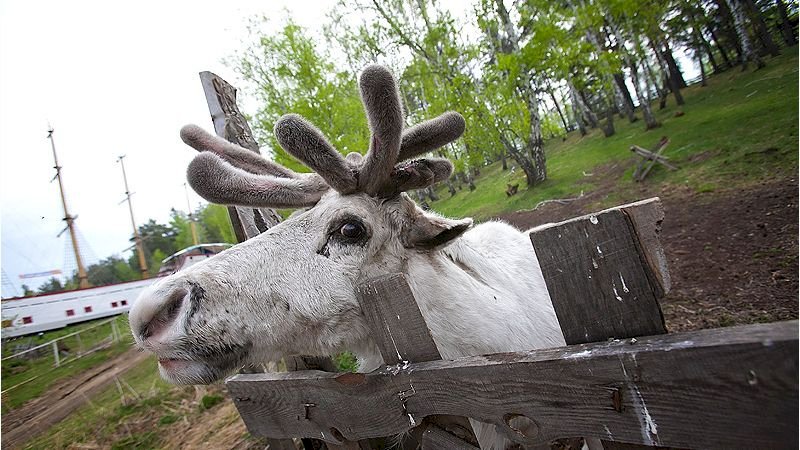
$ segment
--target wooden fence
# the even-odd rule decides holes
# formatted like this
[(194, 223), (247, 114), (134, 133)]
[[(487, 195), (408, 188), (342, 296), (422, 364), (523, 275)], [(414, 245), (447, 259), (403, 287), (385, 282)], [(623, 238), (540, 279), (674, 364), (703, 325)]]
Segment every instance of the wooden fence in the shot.
[(270, 438), (270, 448), (295, 448), (291, 438), (312, 438), (324, 440), (330, 447), (367, 448), (371, 438), (411, 432), (425, 449), (475, 448), (476, 441), (466, 416), (493, 424), (519, 446), (542, 446), (558, 438), (585, 437), (608, 448), (618, 448), (618, 443), (689, 448), (796, 448), (798, 444), (798, 325), (796, 321), (682, 333), (667, 335), (659, 303), (671, 284), (658, 237), (664, 214), (657, 198), (534, 229), (529, 233), (568, 347), (478, 356), (443, 362), (403, 275), (394, 273), (359, 286), (359, 299), (387, 366), (370, 374), (336, 373), (301, 369), (331, 367), (324, 361), (317, 364), (308, 359), (293, 359), (295, 372), (240, 374), (229, 379), (226, 384), (250, 433)]

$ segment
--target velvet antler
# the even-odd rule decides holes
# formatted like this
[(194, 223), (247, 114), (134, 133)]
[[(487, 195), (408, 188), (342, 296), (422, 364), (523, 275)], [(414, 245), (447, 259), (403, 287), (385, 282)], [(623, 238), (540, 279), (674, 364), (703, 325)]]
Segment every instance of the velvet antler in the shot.
[(283, 115), (275, 124), (274, 131), (277, 141), (285, 150), (317, 173), (332, 187), (340, 193), (347, 194), (355, 191), (358, 183), (355, 173), (344, 159), (341, 154), (337, 152), (318, 129), (300, 116), (295, 114)]
[(359, 190), (374, 195), (387, 189), (382, 185), (387, 182), (399, 155), (404, 116), (399, 93), (393, 76), (384, 66), (372, 65), (364, 69), (359, 80), (362, 102), (366, 112), (369, 126), (372, 133), (370, 141), (370, 147), (360, 171), (359, 178)]
[(314, 205), (331, 186), (342, 195), (360, 191), (377, 197), (388, 198), (408, 190), (423, 188), (446, 179), (452, 174), (453, 165), (445, 159), (433, 158), (402, 162), (438, 148), (460, 137), (465, 127), (464, 119), (458, 113), (448, 112), (403, 131), (404, 117), (401, 99), (395, 79), (385, 67), (374, 65), (366, 67), (359, 78), (361, 95), (371, 132), (370, 145), (366, 157), (354, 152), (343, 158), (316, 127), (296, 114), (285, 115), (276, 122), (274, 132), (278, 143), (289, 153), (317, 173), (299, 174), (213, 135), (192, 124), (180, 130), (183, 141), (201, 152), (189, 166), (189, 182), (200, 195), (212, 202), (263, 207), (301, 207)]
[(278, 164), (272, 162), (253, 152), (231, 143), (217, 136), (212, 135), (197, 125), (190, 124), (183, 127), (180, 132), (180, 137), (186, 144), (199, 151), (209, 151), (218, 155), (231, 164), (253, 174), (265, 174), (285, 178), (296, 178), (298, 174)]
[(282, 178), (269, 175), (257, 175), (231, 165), (215, 154), (208, 152), (204, 152), (194, 158), (188, 167), (187, 176), (189, 183), (195, 191), (205, 199), (215, 203), (255, 207), (288, 208), (308, 207), (316, 204), (329, 187), (313, 176), (293, 178)]

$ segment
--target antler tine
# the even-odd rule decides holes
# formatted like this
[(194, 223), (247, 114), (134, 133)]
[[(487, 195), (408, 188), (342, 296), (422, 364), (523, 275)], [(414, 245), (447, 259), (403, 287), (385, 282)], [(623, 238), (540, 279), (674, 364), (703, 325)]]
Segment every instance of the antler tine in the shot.
[(398, 161), (404, 161), (436, 149), (456, 140), (462, 135), (465, 129), (465, 120), (458, 112), (448, 111), (433, 119), (418, 124), (404, 131), (402, 137)]
[(233, 166), (214, 153), (202, 152), (193, 159), (188, 168), (187, 175), (189, 183), (198, 194), (210, 202), (229, 205), (237, 205), (251, 207), (294, 208), (312, 206), (317, 203), (329, 187), (318, 177), (281, 178), (269, 175), (257, 175)]
[(190, 124), (183, 127), (180, 132), (181, 139), (188, 145), (199, 151), (209, 151), (215, 153), (234, 166), (253, 174), (268, 175), (284, 178), (298, 178), (298, 174), (276, 163), (269, 161), (257, 154), (209, 133), (197, 125)]
[(368, 121), (372, 134), (369, 151), (361, 168), (358, 183), (359, 189), (370, 194), (374, 194), (382, 190), (382, 185), (387, 182), (394, 166), (398, 160), (399, 151), (404, 119), (402, 106), (397, 86), (393, 76), (384, 66), (372, 65), (364, 69), (359, 80), (362, 101), (366, 110)]
[(355, 171), (325, 138), (323, 134), (312, 124), (297, 114), (288, 114), (281, 117), (275, 124), (274, 133), (279, 143), (284, 149), (318, 174), (334, 189), (343, 194), (353, 193), (357, 188), (357, 179)]
[(381, 197), (387, 198), (409, 190), (424, 188), (449, 178), (454, 169), (453, 165), (449, 160), (440, 158), (429, 158), (427, 159), (421, 159), (398, 164), (391, 173), (388, 182), (384, 184), (383, 189), (377, 194)]

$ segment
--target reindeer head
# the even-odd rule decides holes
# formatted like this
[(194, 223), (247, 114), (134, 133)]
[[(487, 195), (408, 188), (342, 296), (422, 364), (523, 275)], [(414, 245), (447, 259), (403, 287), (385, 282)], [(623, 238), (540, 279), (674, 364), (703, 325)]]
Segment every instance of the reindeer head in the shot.
[(285, 150), (316, 172), (308, 174), (298, 174), (191, 125), (180, 132), (184, 142), (201, 152), (188, 167), (188, 181), (199, 194), (211, 202), (252, 207), (308, 208), (262, 234), (203, 262), (157, 282), (143, 292), (129, 314), (132, 331), (139, 346), (158, 355), (161, 375), (169, 381), (180, 383), (210, 383), (249, 363), (262, 362), (293, 354), (325, 355), (370, 344), (369, 332), (356, 297), (356, 286), (363, 280), (385, 273), (403, 271), (404, 264), (414, 253), (427, 252), (445, 245), (472, 225), (470, 219), (454, 221), (421, 211), (403, 191), (426, 187), (449, 177), (454, 167), (444, 159), (411, 159), (455, 140), (464, 132), (464, 119), (453, 111), (405, 130), (401, 100), (393, 76), (382, 66), (369, 66), (360, 75), (361, 95), (372, 133), (369, 150), (365, 157), (353, 152), (343, 158), (314, 126), (297, 115), (285, 115), (275, 125), (276, 139)]

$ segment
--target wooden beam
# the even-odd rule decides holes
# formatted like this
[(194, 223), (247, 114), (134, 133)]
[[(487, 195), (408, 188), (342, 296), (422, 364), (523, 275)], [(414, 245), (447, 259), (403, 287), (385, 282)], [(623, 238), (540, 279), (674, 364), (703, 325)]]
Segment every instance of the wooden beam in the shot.
[[(216, 134), (231, 142), (259, 154), (259, 147), (243, 114), (239, 111), (236, 101), (236, 88), (212, 72), (205, 71), (200, 73), (201, 82), (206, 98)], [(265, 208), (250, 208), (229, 206), (228, 209), (232, 225), (238, 242), (242, 242), (257, 235), (280, 222), (281, 218), (273, 209)]]
[[(508, 353), (387, 367), (369, 374), (336, 374), (312, 371), (288, 373), (235, 375), (226, 383), (250, 432), (258, 436), (314, 436), (335, 443), (342, 437), (351, 440), (404, 433), (429, 415), (448, 414), (467, 416), (497, 425), (514, 440), (525, 445), (541, 445), (559, 437), (588, 436), (633, 443), (690, 448), (796, 448), (798, 444), (798, 321), (791, 321), (646, 337), (516, 353)], [(507, 423), (524, 416), (529, 426), (512, 429)]]
[[(406, 279), (403, 274), (395, 273), (373, 279), (359, 285), (357, 289), (357, 294), (360, 304), (385, 363), (398, 369), (413, 362), (420, 362), (441, 360), (441, 356), (428, 328)], [(424, 426), (433, 431), (415, 434), (425, 450), (437, 448), (448, 443), (461, 442), (456, 448), (474, 448), (478, 443), (469, 420), (465, 417), (437, 415), (426, 418)], [(405, 403), (405, 397), (414, 395), (413, 391), (399, 394)], [(443, 438), (442, 433), (450, 435)]]
[(442, 359), (441, 356), (415, 300), (412, 292), (403, 274), (396, 273), (387, 275), (370, 280), (358, 286), (357, 293), (358, 299), (372, 332), (373, 338), (377, 343), (386, 364), (401, 364), (411, 362), (422, 362)]
[[(555, 224), (542, 225), (530, 234), (540, 262), (567, 257), (593, 261), (591, 267), (579, 267), (577, 271), (591, 270), (584, 280), (576, 282), (565, 280), (561, 275), (571, 263), (548, 263), (543, 272), (567, 344), (572, 345), (604, 340), (612, 337), (623, 338), (666, 333), (666, 329), (658, 301), (669, 291), (670, 280), (665, 257), (659, 238), (664, 212), (659, 199), (653, 198)], [(632, 285), (644, 291), (648, 307), (637, 309), (635, 304), (621, 305), (619, 292), (628, 297), (630, 289), (626, 284), (619, 287), (616, 295), (604, 295), (600, 285), (607, 283), (610, 272), (613, 293), (613, 283), (629, 277), (622, 274), (623, 267), (641, 267), (644, 277), (632, 281)], [(604, 253), (612, 253), (624, 263), (620, 266), (613, 266), (614, 262), (598, 257), (598, 246), (592, 244), (600, 241), (604, 242)], [(617, 445), (607, 440), (589, 443), (609, 450)], [(565, 250), (563, 240), (570, 241), (577, 235), (577, 242), (568, 244), (573, 247)], [(629, 449), (651, 447), (629, 444)], [(615, 269), (619, 269), (619, 280), (614, 278)], [(599, 315), (602, 320), (591, 320), (592, 315)], [(628, 225), (617, 227), (622, 221)], [(614, 239), (608, 239), (608, 234), (614, 235)], [(616, 220), (607, 221), (609, 215)], [(605, 270), (599, 270), (601, 262)]]
[(657, 198), (605, 210), (597, 213), (554, 224), (546, 224), (531, 230), (530, 237), (566, 342), (572, 344), (602, 341), (607, 339), (660, 334), (666, 331), (663, 318), (658, 301), (669, 288), (669, 276), (666, 269), (666, 261), (658, 239), (663, 213), (660, 202)]

